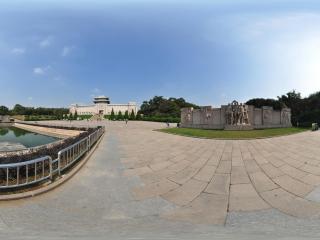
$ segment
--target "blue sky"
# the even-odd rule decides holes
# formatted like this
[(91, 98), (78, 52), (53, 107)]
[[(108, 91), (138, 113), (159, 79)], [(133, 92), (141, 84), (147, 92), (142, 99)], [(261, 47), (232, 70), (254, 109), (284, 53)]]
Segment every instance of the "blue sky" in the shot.
[(168, 97), (182, 97), (197, 104), (218, 106), (236, 99), (242, 101), (255, 97), (274, 97), (295, 89), (305, 96), (320, 89), (320, 2), (313, 0), (270, 0), (266, 1), (246, 0), (224, 0), (198, 1), (158, 0), (76, 1), (66, 0), (62, 1), (40, 0), (27, 1), (3, 0), (0, 9), (0, 105), (13, 106), (16, 102), (28, 106), (68, 106), (73, 103), (90, 103), (94, 95), (108, 95), (113, 103), (125, 103), (129, 101), (141, 102), (157, 95)]

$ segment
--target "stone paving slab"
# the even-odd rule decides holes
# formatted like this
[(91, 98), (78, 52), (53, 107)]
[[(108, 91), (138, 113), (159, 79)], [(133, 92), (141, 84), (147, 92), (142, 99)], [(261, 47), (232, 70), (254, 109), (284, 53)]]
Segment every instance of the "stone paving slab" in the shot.
[(200, 181), (192, 179), (191, 179), (180, 187), (174, 190), (163, 195), (161, 196), (165, 199), (177, 205), (183, 206), (188, 204), (192, 201), (198, 196), (199, 196), (202, 191), (206, 188), (207, 184), (207, 183)]
[(267, 202), (273, 207), (289, 215), (302, 218), (319, 216), (320, 212), (320, 204), (298, 197), (280, 188), (274, 190), (261, 193), (261, 195), (266, 202)]
[(207, 193), (222, 195), (229, 195), (230, 181), (230, 174), (217, 174), (219, 173), (215, 174), (213, 178), (206, 188), (205, 191)]
[(298, 196), (303, 197), (310, 193), (313, 190), (313, 186), (303, 183), (287, 175), (283, 175), (274, 179), (273, 178), (274, 182), (287, 191)]
[(207, 224), (224, 225), (226, 220), (227, 215), (228, 195), (219, 195), (203, 193), (198, 197), (189, 205), (172, 211), (168, 213), (163, 216), (164, 217), (171, 220), (175, 220), (191, 222), (197, 224)]
[(209, 166), (204, 166), (194, 177), (194, 179), (201, 181), (207, 182), (211, 182), (210, 181), (212, 178), (215, 172), (217, 167), (213, 165), (207, 165)]
[(248, 176), (247, 172), (244, 167), (240, 166), (234, 166), (232, 167), (231, 178), (231, 184), (243, 184), (250, 183), (250, 180)]
[(170, 191), (179, 187), (180, 185), (166, 179), (164, 179), (164, 180), (141, 187), (135, 188), (134, 187), (133, 192), (135, 199), (140, 200), (148, 198), (156, 197), (166, 193)]
[(272, 190), (278, 188), (278, 187), (264, 172), (260, 171), (259, 172), (255, 172), (250, 174), (250, 178), (255, 188), (258, 192), (263, 192)]
[(257, 193), (251, 184), (237, 184), (235, 185), (231, 185), (230, 192), (230, 193), (229, 211), (251, 211), (262, 210), (270, 208), (270, 207)]

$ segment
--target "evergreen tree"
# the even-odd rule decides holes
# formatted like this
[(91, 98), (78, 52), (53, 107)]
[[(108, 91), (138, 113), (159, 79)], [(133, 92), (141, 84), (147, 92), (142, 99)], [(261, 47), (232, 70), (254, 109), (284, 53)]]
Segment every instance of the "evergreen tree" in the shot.
[(9, 109), (5, 106), (0, 106), (0, 115), (8, 115), (9, 113)]
[(110, 120), (115, 120), (115, 115), (113, 107), (112, 109), (110, 117)]
[(134, 120), (136, 116), (135, 115), (134, 110), (132, 109), (129, 119), (132, 120)]
[(121, 111), (119, 111), (117, 116), (117, 120), (123, 120), (123, 116)]
[(77, 111), (75, 111), (74, 118), (74, 120), (77, 120), (78, 119), (78, 115)]
[(129, 119), (129, 117), (128, 110), (125, 111), (124, 119)]

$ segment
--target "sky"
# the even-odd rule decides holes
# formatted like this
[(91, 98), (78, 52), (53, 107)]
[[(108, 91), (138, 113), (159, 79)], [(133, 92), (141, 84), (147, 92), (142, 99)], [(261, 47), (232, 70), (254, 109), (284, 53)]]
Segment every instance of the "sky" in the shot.
[(0, 7), (0, 104), (10, 107), (17, 103), (27, 106), (66, 107), (73, 103), (86, 104), (91, 103), (94, 96), (107, 95), (113, 103), (124, 103), (134, 101), (140, 104), (156, 95), (167, 97), (183, 97), (188, 101), (200, 105), (220, 106), (233, 100), (244, 101), (257, 97), (275, 98), (294, 89), (306, 96), (320, 90), (320, 2), (315, 0), (270, 0), (266, 1), (248, 0), (116, 0), (60, 0), (1, 0)]

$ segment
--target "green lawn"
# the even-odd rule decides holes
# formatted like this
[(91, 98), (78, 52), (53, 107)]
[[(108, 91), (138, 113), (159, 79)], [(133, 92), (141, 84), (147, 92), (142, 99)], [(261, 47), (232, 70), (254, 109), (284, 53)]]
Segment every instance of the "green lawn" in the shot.
[(287, 128), (265, 129), (260, 130), (238, 131), (216, 130), (195, 129), (187, 128), (172, 128), (162, 129), (158, 131), (168, 133), (193, 137), (197, 137), (215, 139), (246, 139), (263, 138), (279, 136), (292, 134), (299, 133), (309, 130), (305, 128), (297, 128), (291, 127), (293, 128)]

